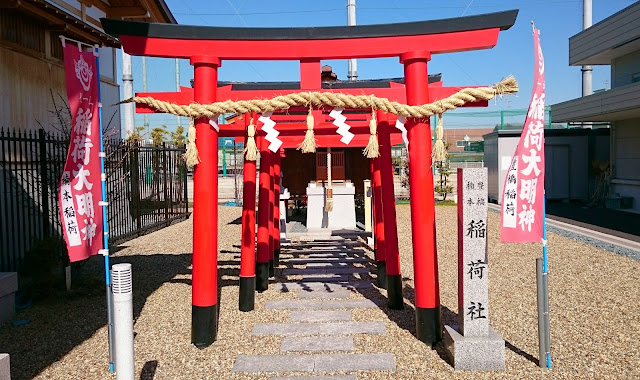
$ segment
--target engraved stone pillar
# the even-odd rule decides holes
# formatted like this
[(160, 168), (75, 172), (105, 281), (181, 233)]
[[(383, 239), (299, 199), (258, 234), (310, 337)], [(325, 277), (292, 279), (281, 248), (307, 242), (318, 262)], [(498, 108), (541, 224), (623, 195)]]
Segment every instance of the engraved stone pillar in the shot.
[(445, 326), (445, 345), (455, 369), (472, 370), (495, 370), (504, 368), (504, 341), (489, 325), (489, 298), (488, 294), (489, 268), (487, 249), (487, 169), (483, 168), (458, 169), (458, 316), (458, 326)]

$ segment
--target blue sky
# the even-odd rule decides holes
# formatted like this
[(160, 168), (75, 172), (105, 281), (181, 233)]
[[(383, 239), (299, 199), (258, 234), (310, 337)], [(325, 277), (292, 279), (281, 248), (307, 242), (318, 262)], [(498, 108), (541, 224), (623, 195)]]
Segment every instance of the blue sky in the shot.
[[(428, 66), (429, 73), (442, 73), (445, 86), (490, 85), (510, 74), (514, 74), (520, 85), (520, 94), (491, 104), (485, 111), (527, 108), (531, 92), (533, 76), (533, 48), (530, 21), (534, 21), (537, 28), (541, 30), (541, 44), (545, 55), (547, 104), (552, 104), (581, 96), (581, 67), (569, 67), (568, 62), (568, 39), (582, 29), (582, 0), (450, 0), (446, 1), (392, 0), (356, 0), (357, 24), (372, 24), (416, 21), (473, 15), (512, 9), (520, 9), (516, 23), (510, 30), (501, 32), (497, 45), (492, 49), (470, 52), (434, 55)], [(239, 27), (288, 27), (347, 25), (346, 0), (326, 0), (319, 2), (281, 0), (277, 2), (262, 0), (165, 0), (179, 24)], [(299, 81), (298, 63), (289, 61), (271, 62), (225, 61), (219, 71), (219, 80), (258, 81)], [(148, 91), (175, 91), (175, 59), (147, 58)], [(403, 69), (396, 58), (358, 60), (359, 79), (371, 79), (403, 76)], [(632, 4), (633, 0), (593, 0), (593, 24)], [(610, 87), (610, 71), (608, 66), (594, 67), (593, 90)], [(461, 127), (466, 124), (494, 126), (496, 120), (488, 118), (479, 119), (457, 118), (452, 115), (445, 122), (450, 126)], [(169, 130), (175, 129), (178, 119), (169, 115), (150, 115), (150, 127), (166, 124)], [(180, 60), (180, 84), (188, 87), (194, 71), (187, 60)], [(133, 57), (134, 92), (142, 91), (141, 57)], [(347, 60), (322, 62), (332, 66), (340, 79), (347, 79)], [(136, 125), (143, 125), (142, 115), (136, 115)], [(121, 56), (118, 55), (118, 69), (121, 70)], [(463, 111), (480, 111), (483, 109), (468, 109)]]

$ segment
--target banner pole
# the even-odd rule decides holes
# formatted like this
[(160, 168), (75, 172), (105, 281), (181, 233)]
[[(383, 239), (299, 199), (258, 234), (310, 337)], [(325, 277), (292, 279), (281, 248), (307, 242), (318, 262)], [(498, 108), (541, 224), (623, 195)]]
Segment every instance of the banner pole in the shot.
[(103, 223), (103, 240), (104, 248), (101, 253), (103, 253), (105, 270), (105, 285), (107, 305), (107, 326), (109, 349), (109, 362), (110, 372), (114, 372), (114, 357), (113, 311), (113, 298), (111, 288), (111, 282), (109, 256), (108, 233), (108, 225), (106, 191), (105, 159), (106, 155), (104, 151), (102, 113), (100, 81), (99, 48), (96, 44), (93, 48), (96, 59), (96, 63), (97, 81), (98, 89), (100, 145), (101, 183), (101, 187), (102, 199), (100, 203), (102, 207)]
[(549, 303), (548, 278), (548, 265), (547, 242), (546, 215), (546, 191), (543, 190), (543, 200), (542, 209), (543, 213), (542, 217), (543, 225), (543, 272), (544, 284), (543, 291), (544, 297), (543, 301), (544, 325), (545, 339), (544, 339), (546, 355), (546, 368), (551, 369), (550, 339)]

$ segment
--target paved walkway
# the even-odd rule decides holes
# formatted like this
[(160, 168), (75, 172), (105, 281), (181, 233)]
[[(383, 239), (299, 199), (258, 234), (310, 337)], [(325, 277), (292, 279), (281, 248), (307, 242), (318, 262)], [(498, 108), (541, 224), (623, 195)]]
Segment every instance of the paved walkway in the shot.
[[(359, 278), (363, 274), (369, 274), (368, 260), (362, 251), (355, 247), (358, 243), (342, 239), (298, 243), (282, 249), (281, 262), (305, 267), (282, 269), (281, 276), (285, 281), (274, 284), (281, 291), (296, 292), (296, 299), (267, 301), (264, 310), (257, 310), (269, 318), (269, 310), (289, 310), (289, 321), (285, 323), (261, 323), (254, 326), (252, 336), (280, 336), (280, 355), (238, 355), (232, 371), (258, 374), (296, 372), (304, 375), (293, 377), (275, 377), (271, 379), (356, 379), (355, 371), (364, 371), (365, 376), (370, 371), (396, 371), (395, 357), (389, 353), (355, 353), (353, 335), (366, 334), (378, 335), (387, 333), (384, 321), (358, 322), (353, 320), (352, 313), (358, 309), (379, 307), (373, 301), (363, 298), (352, 298), (353, 290), (372, 286), (371, 280)], [(299, 279), (289, 279), (294, 276)]]

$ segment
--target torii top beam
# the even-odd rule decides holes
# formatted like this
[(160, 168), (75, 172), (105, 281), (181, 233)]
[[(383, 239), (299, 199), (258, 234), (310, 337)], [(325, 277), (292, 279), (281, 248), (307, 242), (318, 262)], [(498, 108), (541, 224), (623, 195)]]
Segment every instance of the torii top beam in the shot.
[(495, 46), (500, 31), (508, 29), (514, 24), (518, 10), (500, 12), (446, 19), (404, 23), (327, 27), (281, 28), (235, 28), (134, 22), (110, 19), (101, 19), (105, 32), (119, 38), (127, 54), (174, 58), (189, 58), (199, 55), (216, 56), (221, 60), (285, 60), (366, 58), (399, 56), (405, 53), (418, 50), (435, 54), (484, 49)]

